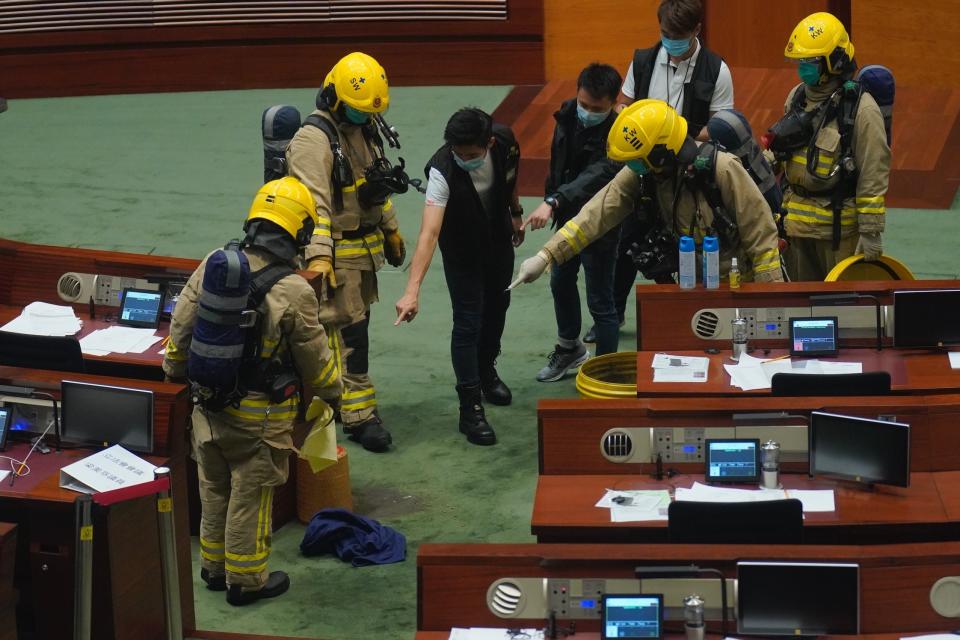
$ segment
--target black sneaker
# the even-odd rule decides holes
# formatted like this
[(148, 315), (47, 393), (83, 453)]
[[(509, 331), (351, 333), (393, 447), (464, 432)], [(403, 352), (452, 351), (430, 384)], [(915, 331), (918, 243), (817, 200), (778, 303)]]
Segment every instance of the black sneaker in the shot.
[(392, 436), (385, 428), (378, 415), (375, 414), (365, 421), (355, 425), (344, 425), (343, 431), (352, 440), (361, 444), (364, 449), (373, 452), (386, 452), (392, 442)]
[(206, 583), (206, 589), (213, 591), (225, 591), (227, 588), (225, 574), (212, 574), (206, 569), (202, 567), (200, 574), (201, 579)]
[(584, 345), (581, 343), (573, 348), (565, 348), (559, 345), (555, 345), (555, 350), (549, 355), (547, 365), (538, 372), (536, 379), (542, 382), (551, 382), (559, 380), (563, 377), (569, 369), (576, 369), (586, 361), (590, 356)]
[(228, 603), (234, 606), (243, 606), (257, 601), (258, 600), (276, 597), (283, 594), (289, 589), (290, 583), (289, 577), (284, 571), (275, 571), (270, 573), (265, 585), (261, 589), (253, 591), (244, 591), (240, 585), (230, 585), (227, 591), (226, 599)]

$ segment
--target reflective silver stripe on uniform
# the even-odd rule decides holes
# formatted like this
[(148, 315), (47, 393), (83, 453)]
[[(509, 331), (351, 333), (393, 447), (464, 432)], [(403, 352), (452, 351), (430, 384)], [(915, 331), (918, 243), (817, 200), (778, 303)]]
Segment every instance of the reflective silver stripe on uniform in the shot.
[(190, 351), (201, 357), (220, 359), (229, 359), (241, 357), (243, 353), (244, 344), (232, 345), (211, 345), (200, 342), (194, 338), (190, 347)]
[(243, 316), (239, 313), (229, 313), (223, 314), (198, 305), (197, 313), (198, 317), (213, 323), (223, 325), (239, 325)]
[(226, 256), (228, 268), (225, 286), (229, 288), (235, 288), (239, 285), (239, 281), (241, 273), (241, 269), (240, 260), (238, 255), (239, 251), (228, 250), (224, 252)]
[(741, 120), (732, 113), (726, 110), (715, 113), (713, 117), (722, 121), (730, 126), (734, 131), (738, 139), (745, 141), (736, 149), (727, 149), (727, 151), (739, 157), (747, 154), (748, 151), (752, 145), (753, 139), (751, 133), (746, 128)]
[(269, 108), (265, 113), (263, 119), (263, 123), (262, 134), (265, 139), (273, 139), (274, 120), (278, 112), (282, 109), (284, 105), (276, 105)]
[(247, 303), (246, 296), (222, 296), (203, 289), (199, 297), (199, 303), (206, 306), (216, 308), (223, 310), (230, 310), (241, 311), (245, 309)]

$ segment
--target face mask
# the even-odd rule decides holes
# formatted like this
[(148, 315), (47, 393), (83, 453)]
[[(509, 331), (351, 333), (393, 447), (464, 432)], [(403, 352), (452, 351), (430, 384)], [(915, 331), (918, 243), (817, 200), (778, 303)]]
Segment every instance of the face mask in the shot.
[(610, 113), (610, 110), (602, 112), (592, 112), (585, 109), (578, 103), (577, 106), (577, 116), (582, 125), (586, 128), (592, 127), (600, 124), (606, 120)]
[(817, 86), (820, 81), (820, 72), (819, 63), (801, 62), (798, 65), (798, 74), (800, 79), (808, 86)]
[(344, 105), (344, 113), (347, 120), (352, 123), (358, 125), (362, 125), (368, 123), (370, 118), (369, 114), (360, 111), (353, 108), (348, 105)]
[(455, 152), (453, 156), (456, 163), (459, 167), (465, 171), (470, 172), (476, 171), (483, 166), (486, 156), (486, 154), (480, 157), (469, 160), (462, 160)]
[(668, 38), (662, 35), (661, 39), (662, 45), (669, 55), (675, 57), (679, 57), (687, 53), (690, 48), (690, 39), (679, 39), (677, 40)]
[(625, 162), (626, 166), (632, 170), (635, 173), (640, 176), (647, 174), (649, 172), (649, 168), (644, 160), (629, 160)]

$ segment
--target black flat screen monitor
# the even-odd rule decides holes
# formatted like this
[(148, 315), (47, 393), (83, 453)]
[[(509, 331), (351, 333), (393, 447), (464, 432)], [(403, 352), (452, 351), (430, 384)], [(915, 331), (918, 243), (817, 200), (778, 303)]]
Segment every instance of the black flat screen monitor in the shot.
[(836, 355), (838, 350), (838, 326), (837, 317), (804, 317), (804, 318), (789, 318), (790, 334), (790, 354), (794, 356), (815, 356)]
[(648, 638), (657, 639), (661, 638), (663, 599), (661, 594), (640, 595), (636, 594), (604, 594), (602, 605), (602, 640), (610, 640), (620, 638)]
[(61, 406), (62, 416), (61, 434), (64, 441), (84, 445), (101, 445), (106, 446), (118, 444), (129, 450), (144, 453), (151, 453), (153, 448), (153, 412), (154, 396), (152, 391), (68, 381), (63, 381)]
[(738, 565), (737, 588), (738, 630), (739, 634), (809, 636), (859, 633), (859, 568), (858, 564), (740, 561)]
[(754, 483), (759, 481), (760, 468), (759, 439), (706, 439), (705, 444), (705, 478), (707, 482), (716, 483)]
[(4, 450), (11, 420), (11, 409), (4, 406), (0, 408), (0, 450)]
[(894, 305), (894, 346), (930, 348), (960, 344), (960, 290), (919, 290), (915, 291), (895, 291), (893, 295)]
[(128, 288), (123, 291), (120, 314), (118, 323), (126, 326), (144, 328), (158, 328), (162, 307), (163, 293), (158, 291)]
[(910, 428), (907, 424), (812, 411), (809, 432), (809, 453), (810, 475), (827, 475), (868, 484), (876, 483), (904, 487), (908, 487), (910, 478)]

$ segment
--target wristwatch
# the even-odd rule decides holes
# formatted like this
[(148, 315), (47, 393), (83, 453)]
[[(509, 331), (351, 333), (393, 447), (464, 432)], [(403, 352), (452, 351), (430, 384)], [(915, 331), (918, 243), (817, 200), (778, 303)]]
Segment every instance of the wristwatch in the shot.
[(523, 209), (522, 205), (518, 205), (518, 209), (510, 209), (510, 213), (512, 217), (522, 217), (524, 213), (524, 209)]
[(544, 198), (544, 202), (549, 205), (555, 213), (559, 207), (559, 201), (556, 195), (552, 194)]

